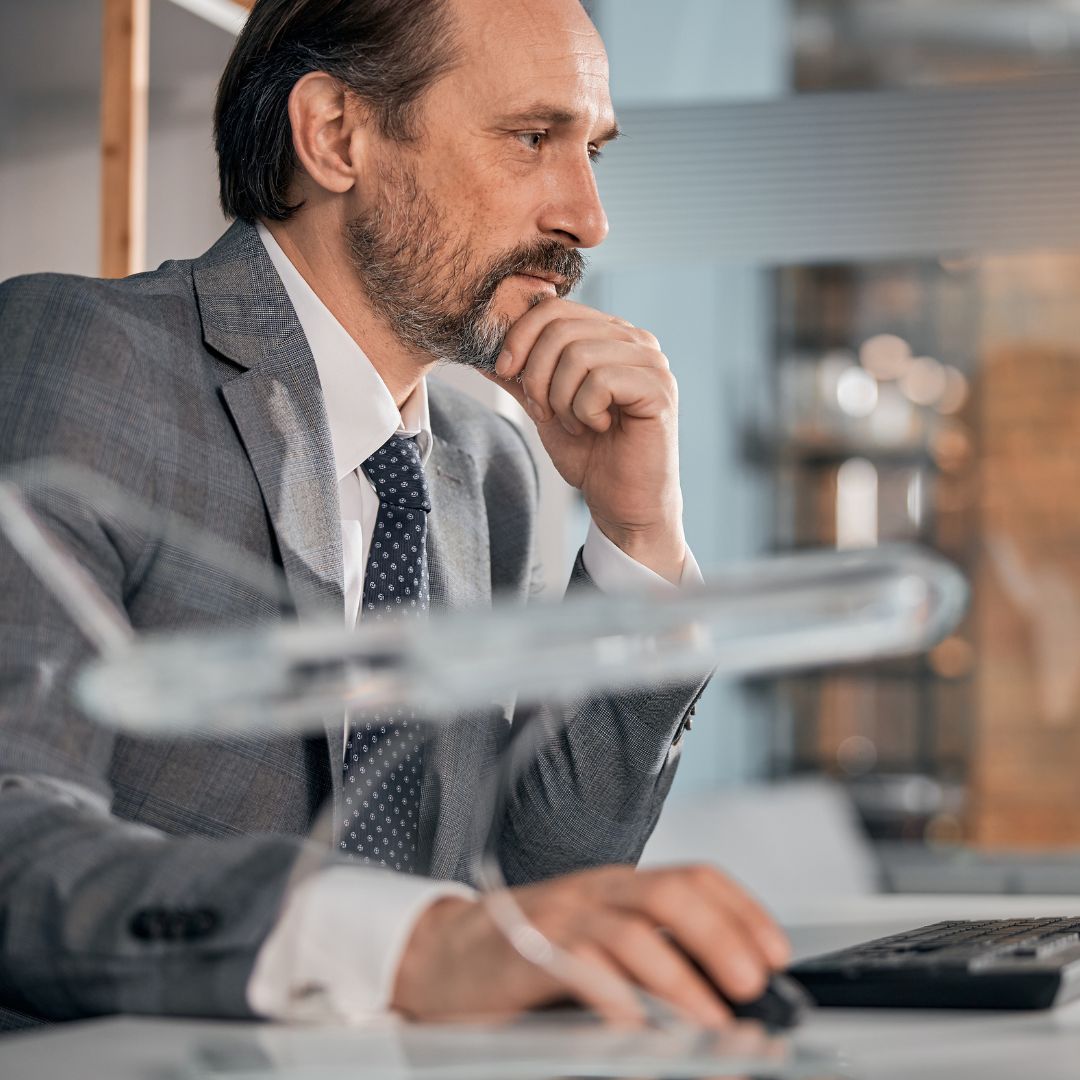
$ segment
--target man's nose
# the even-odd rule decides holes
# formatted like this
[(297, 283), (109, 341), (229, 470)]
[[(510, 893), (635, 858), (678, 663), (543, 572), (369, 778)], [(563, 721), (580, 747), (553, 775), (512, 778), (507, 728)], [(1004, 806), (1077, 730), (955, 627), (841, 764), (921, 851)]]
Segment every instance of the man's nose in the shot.
[(580, 164), (561, 172), (556, 187), (556, 192), (543, 213), (540, 225), (544, 233), (577, 248), (589, 248), (597, 246), (605, 239), (609, 228), (607, 216), (601, 201), (592, 164), (585, 158)]

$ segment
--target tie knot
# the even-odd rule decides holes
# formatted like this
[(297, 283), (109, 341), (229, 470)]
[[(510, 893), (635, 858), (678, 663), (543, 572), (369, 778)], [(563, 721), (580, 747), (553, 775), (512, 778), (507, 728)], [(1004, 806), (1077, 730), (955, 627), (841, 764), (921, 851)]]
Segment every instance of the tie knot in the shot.
[(362, 468), (372, 483), (381, 502), (390, 506), (410, 507), (428, 512), (431, 508), (428, 489), (421, 461), (420, 450), (413, 437), (394, 435), (362, 464)]

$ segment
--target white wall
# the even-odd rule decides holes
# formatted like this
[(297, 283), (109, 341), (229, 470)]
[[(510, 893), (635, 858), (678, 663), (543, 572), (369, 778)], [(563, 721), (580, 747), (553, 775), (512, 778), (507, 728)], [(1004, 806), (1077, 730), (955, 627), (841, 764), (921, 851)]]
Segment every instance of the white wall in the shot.
[(97, 211), (100, 190), (97, 139), (97, 114), (75, 104), (58, 109), (49, 102), (26, 102), (13, 121), (5, 123), (5, 137), (0, 149), (0, 280), (21, 273), (54, 270), (85, 274), (96, 273), (98, 260)]

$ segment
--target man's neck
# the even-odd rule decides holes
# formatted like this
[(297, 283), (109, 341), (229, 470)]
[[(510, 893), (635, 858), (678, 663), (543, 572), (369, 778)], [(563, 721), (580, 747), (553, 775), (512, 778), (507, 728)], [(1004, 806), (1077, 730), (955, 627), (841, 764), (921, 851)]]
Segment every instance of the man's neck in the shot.
[(404, 347), (385, 323), (374, 315), (356, 284), (355, 275), (342, 250), (340, 237), (331, 237), (294, 219), (285, 222), (267, 221), (263, 223), (298, 272), (321, 301), (363, 351), (381, 378), (400, 409), (413, 393), (418, 383), (434, 366), (434, 361), (426, 361)]

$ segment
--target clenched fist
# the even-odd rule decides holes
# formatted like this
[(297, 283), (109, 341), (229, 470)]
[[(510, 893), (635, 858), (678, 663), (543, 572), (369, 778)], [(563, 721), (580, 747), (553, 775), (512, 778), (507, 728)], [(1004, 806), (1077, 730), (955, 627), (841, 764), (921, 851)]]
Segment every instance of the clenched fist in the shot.
[(564, 480), (582, 492), (596, 526), (628, 555), (674, 583), (678, 583), (685, 556), (677, 438), (677, 385), (655, 336), (622, 320), (570, 301), (552, 298), (535, 305), (510, 328), (493, 378), (524, 407), (537, 426), (542, 443)]

